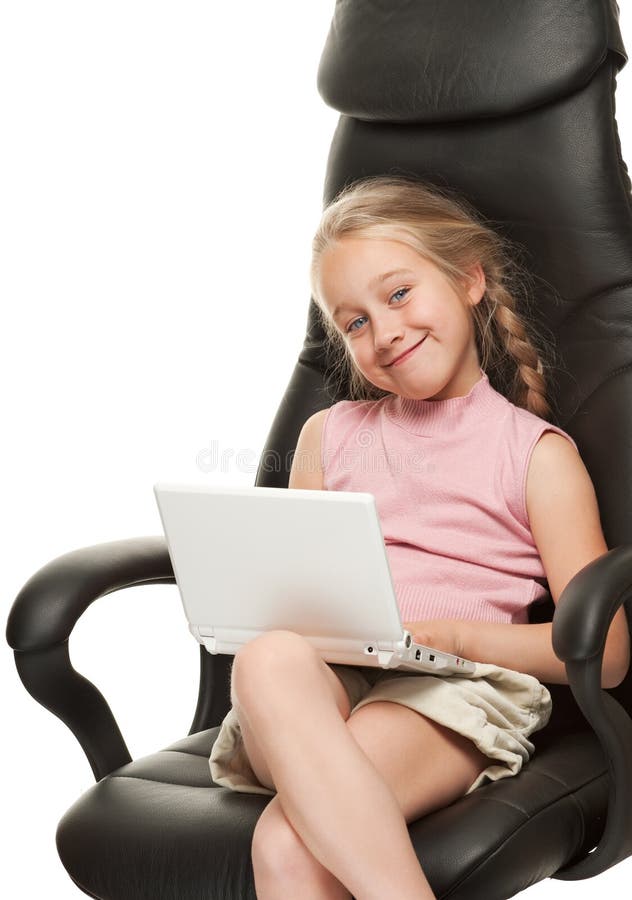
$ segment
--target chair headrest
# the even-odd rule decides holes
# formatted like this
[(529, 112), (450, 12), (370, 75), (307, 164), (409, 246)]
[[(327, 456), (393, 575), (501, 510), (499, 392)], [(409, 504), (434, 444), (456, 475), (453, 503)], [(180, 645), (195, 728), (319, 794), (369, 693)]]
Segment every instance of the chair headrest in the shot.
[(513, 6), (504, 0), (425, 0), (395, 0), (379, 5), (372, 0), (338, 1), (317, 71), (318, 90), (327, 104), (343, 114), (367, 121), (444, 122), (501, 116), (547, 104), (584, 87), (610, 51), (614, 55), (617, 72), (628, 62), (618, 22), (618, 6), (614, 0), (533, 0)]

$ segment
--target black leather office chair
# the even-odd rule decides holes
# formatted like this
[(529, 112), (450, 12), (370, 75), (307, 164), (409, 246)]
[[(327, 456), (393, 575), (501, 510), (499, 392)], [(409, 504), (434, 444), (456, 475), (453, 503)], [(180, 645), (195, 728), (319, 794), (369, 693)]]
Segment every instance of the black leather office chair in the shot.
[[(554, 608), (551, 600), (530, 609), (530, 621), (553, 620), (554, 651), (566, 662), (570, 685), (550, 685), (554, 714), (546, 728), (532, 736), (537, 753), (517, 776), (489, 784), (408, 826), (412, 840), (436, 896), (453, 900), (493, 900), (510, 897), (543, 878), (584, 879), (632, 855), (632, 674), (615, 690), (600, 689), (602, 653), (609, 624), (622, 602), (632, 620), (632, 402), (632, 215), (629, 177), (621, 155), (614, 109), (616, 74), (626, 63), (615, 0), (541, 0), (512, 4), (499, 0), (339, 0), (320, 64), (317, 87), (326, 102), (341, 112), (326, 171), (325, 203), (347, 182), (370, 174), (405, 172), (458, 190), (524, 249), (538, 286), (532, 314), (553, 337), (559, 358), (553, 380), (554, 420), (574, 437), (595, 483), (609, 552), (574, 576)], [(11, 610), (6, 634), (22, 681), (32, 696), (65, 722), (81, 743), (97, 780), (64, 814), (56, 831), (59, 855), (71, 878), (86, 894), (103, 900), (255, 898), (250, 852), (253, 828), (269, 797), (232, 792), (212, 784), (207, 758), (229, 704), (230, 656), (211, 656), (202, 648), (199, 698), (189, 735), (153, 755), (133, 761), (104, 696), (69, 664), (68, 639), (79, 616), (95, 599), (128, 586), (175, 582), (163, 536), (118, 541), (77, 550), (51, 561), (26, 582)], [(323, 334), (311, 301), (306, 339), (269, 434), (255, 484), (286, 487), (290, 470), (268, 464), (288, 457), (307, 416), (341, 398), (327, 392)]]

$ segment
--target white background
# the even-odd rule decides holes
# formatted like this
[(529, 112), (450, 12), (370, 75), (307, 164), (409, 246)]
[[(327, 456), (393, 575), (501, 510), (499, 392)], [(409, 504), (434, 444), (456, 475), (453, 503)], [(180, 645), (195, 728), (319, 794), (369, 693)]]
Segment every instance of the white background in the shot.
[[(162, 533), (151, 485), (159, 479), (252, 485), (262, 447), (300, 351), (308, 317), (310, 243), (320, 214), (326, 161), (338, 113), (326, 106), (316, 89), (317, 67), (334, 9), (334, 0), (231, 3), (57, 0), (23, 0), (4, 5), (0, 33), (2, 148), (2, 294), (5, 313), (1, 356), (5, 430), (3, 473), (4, 621), (17, 592), (37, 569), (63, 553), (100, 542)], [(73, 665), (103, 690), (134, 758), (150, 754), (187, 734), (196, 706), (199, 649), (187, 630), (176, 587), (156, 586), (116, 592), (92, 604), (75, 628), (70, 644)], [(66, 875), (55, 848), (55, 828), (64, 811), (95, 781), (83, 751), (69, 730), (29, 696), (20, 683), (8, 645), (0, 656), (3, 691), (3, 821), (10, 830), (0, 874), (0, 892), (14, 899), (84, 897)], [(593, 897), (596, 890), (621, 898), (632, 875), (630, 859), (593, 880), (579, 883), (543, 881), (520, 895), (532, 899)], [(624, 158), (632, 164), (631, 77), (629, 65), (618, 78), (617, 111)], [(197, 455), (211, 448), (230, 454), (225, 466), (203, 472)], [(632, 13), (626, 0), (620, 0), (622, 32), (632, 50)]]

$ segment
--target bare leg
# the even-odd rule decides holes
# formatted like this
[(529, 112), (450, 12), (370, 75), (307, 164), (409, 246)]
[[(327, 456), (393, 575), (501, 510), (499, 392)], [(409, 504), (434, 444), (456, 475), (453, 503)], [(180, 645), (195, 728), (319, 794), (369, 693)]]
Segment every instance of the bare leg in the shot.
[(253, 837), (252, 859), (257, 900), (274, 900), (299, 897), (303, 900), (352, 900), (352, 896), (342, 883), (312, 855), (285, 816), (277, 793), (270, 801), (258, 820)]
[(241, 711), (257, 738), (275, 785), (285, 815), (313, 856), (359, 900), (396, 896), (402, 900), (435, 900), (412, 846), (403, 814), (392, 791), (349, 732), (338, 709), (320, 659), (304, 639), (289, 632), (277, 632), (251, 642), (237, 654), (233, 667), (234, 686)]

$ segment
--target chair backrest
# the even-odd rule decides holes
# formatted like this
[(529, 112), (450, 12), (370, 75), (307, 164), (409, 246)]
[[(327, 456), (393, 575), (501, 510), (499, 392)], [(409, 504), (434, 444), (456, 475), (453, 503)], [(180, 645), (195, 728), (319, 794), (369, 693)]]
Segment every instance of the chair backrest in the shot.
[[(632, 209), (630, 180), (622, 158), (615, 114), (616, 75), (628, 60), (619, 29), (619, 8), (614, 0), (538, 0), (512, 5), (502, 0), (395, 0), (379, 5), (370, 0), (338, 0), (318, 71), (318, 89), (326, 103), (341, 113), (331, 146), (322, 205), (328, 204), (346, 183), (374, 174), (404, 174), (458, 190), (500, 231), (525, 250), (521, 262), (534, 274), (534, 304), (528, 315), (556, 348), (558, 360), (550, 379), (551, 420), (572, 434), (594, 482), (608, 548), (632, 542), (632, 367), (628, 360), (632, 354)], [(328, 393), (324, 335), (311, 299), (304, 345), (265, 445), (256, 479), (258, 486), (286, 486), (299, 430), (308, 416), (346, 396)], [(550, 732), (585, 722), (567, 686), (549, 685), (555, 703)], [(632, 674), (612, 693), (632, 714)], [(551, 600), (530, 611), (530, 621), (551, 621), (554, 607)]]

